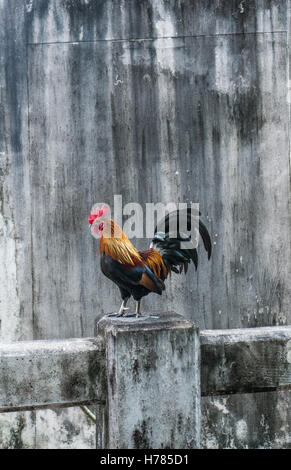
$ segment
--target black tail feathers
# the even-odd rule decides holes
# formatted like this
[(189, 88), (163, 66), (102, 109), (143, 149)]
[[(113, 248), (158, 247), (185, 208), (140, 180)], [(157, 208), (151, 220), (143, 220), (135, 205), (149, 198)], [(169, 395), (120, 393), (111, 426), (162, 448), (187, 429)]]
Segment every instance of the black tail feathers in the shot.
[(200, 219), (200, 212), (190, 207), (185, 208), (185, 209), (174, 211), (166, 215), (157, 225), (155, 229), (155, 233), (150, 246), (158, 250), (162, 256), (167, 267), (176, 273), (187, 272), (189, 263), (193, 261), (196, 271), (198, 267), (198, 254), (197, 249), (200, 236), (203, 242), (204, 247), (208, 255), (208, 260), (211, 257), (212, 247), (210, 235), (206, 227)]

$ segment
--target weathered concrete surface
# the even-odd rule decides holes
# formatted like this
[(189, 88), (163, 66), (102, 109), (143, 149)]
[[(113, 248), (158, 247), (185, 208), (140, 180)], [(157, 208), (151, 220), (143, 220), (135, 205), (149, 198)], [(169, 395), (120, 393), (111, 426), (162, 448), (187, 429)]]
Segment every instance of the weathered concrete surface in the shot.
[[(189, 272), (186, 278), (173, 276), (164, 299), (165, 305), (193, 320), (202, 328), (228, 328), (290, 324), (290, 187), (288, 87), (288, 70), (290, 50), (290, 0), (163, 1), (159, 0), (118, 2), (90, 0), (35, 1), (0, 0), (0, 219), (10, 226), (0, 234), (1, 277), (4, 281), (0, 290), (1, 339), (36, 339), (92, 335), (95, 316), (113, 310), (119, 301), (118, 291), (100, 274), (97, 246), (87, 231), (86, 217), (92, 202), (102, 200), (112, 203), (112, 191), (122, 194), (125, 202), (167, 202), (172, 199), (199, 201), (215, 242), (211, 265), (201, 256), (199, 275)], [(161, 310), (161, 299), (152, 295), (145, 300), (149, 310)], [(251, 417), (251, 408), (265, 400), (262, 396), (244, 402), (245, 414)], [(271, 441), (284, 424), (277, 420), (268, 423)], [(273, 394), (284, 409), (288, 395)], [(227, 400), (234, 416), (239, 409), (235, 400)], [(137, 242), (138, 247), (146, 247), (146, 242)]]
[(28, 42), (33, 44), (46, 43), (105, 40), (119, 40), (152, 39), (171, 36), (181, 36), (248, 33), (286, 31), (286, 2), (277, 0), (252, 0), (244, 1), (230, 0), (226, 1), (216, 0), (207, 3), (203, 0), (189, 1), (165, 0), (129, 0), (125, 1), (105, 0), (65, 0), (60, 4), (58, 0), (39, 0), (28, 2), (26, 9), (27, 15), (33, 26), (28, 31)]
[(32, 292), (31, 237), (31, 219), (29, 175), (29, 146), (28, 118), (27, 73), (26, 40), (24, 10), (24, 2), (18, 1), (9, 2), (1, 0), (0, 5), (0, 140), (0, 223), (2, 227), (0, 231), (1, 269), (2, 288), (0, 288), (0, 310), (3, 329), (0, 329), (0, 339), (7, 340), (24, 340), (33, 338)]
[(70, 406), (104, 401), (106, 377), (105, 372), (105, 353), (103, 341), (98, 338), (42, 341), (7, 343), (0, 343), (0, 412), (12, 411), (18, 408), (26, 409), (47, 407), (52, 405), (63, 406)]
[[(202, 255), (199, 273), (190, 272), (186, 278), (173, 276), (165, 299), (167, 306), (197, 321), (202, 328), (244, 327), (287, 323), (290, 310), (290, 264), (290, 219), (288, 215), (289, 179), (288, 159), (287, 48), (286, 31), (260, 34), (226, 34), (219, 21), (215, 37), (210, 22), (204, 36), (175, 37), (177, 19), (173, 12), (170, 22), (165, 10), (156, 9), (153, 23), (156, 29), (167, 28), (162, 39), (126, 40), (130, 35), (126, 29), (119, 40), (91, 40), (73, 42), (37, 43), (28, 46), (28, 71), (32, 239), (34, 332), (37, 337), (89, 335), (92, 330), (96, 313), (110, 311), (119, 301), (119, 291), (100, 273), (97, 246), (87, 230), (88, 206), (101, 199), (113, 203), (113, 193), (122, 194), (124, 202), (167, 202), (172, 199), (199, 201), (215, 243), (211, 265)], [(30, 31), (42, 24), (44, 36), (50, 16), (48, 8), (37, 23), (31, 16)], [(148, 308), (160, 309), (160, 298), (146, 298)], [(145, 247), (148, 242), (137, 240), (137, 245)], [(104, 299), (98, 292), (108, 292)], [(63, 13), (69, 15), (68, 7)]]
[(196, 448), (200, 446), (200, 363), (199, 356), (200, 350), (198, 330), (193, 324), (177, 314), (166, 313), (150, 318), (115, 318), (103, 317), (98, 324), (98, 332), (105, 337), (106, 345), (107, 371), (107, 408), (108, 424), (106, 442), (99, 442), (99, 447), (118, 449), (132, 448), (153, 449), (167, 448), (174, 449)]
[(201, 352), (201, 396), (249, 392), (273, 391), (282, 388), (291, 388), (291, 326), (270, 327), (245, 329), (215, 330), (205, 330), (200, 332)]
[[(193, 342), (191, 324), (176, 313), (151, 317), (125, 319), (105, 317), (96, 325), (99, 335), (95, 338), (7, 343), (0, 344), (0, 411), (31, 409), (42, 407), (79, 405), (86, 403), (97, 408), (97, 446), (101, 448), (126, 446), (173, 447), (193, 446), (189, 426), (193, 432), (200, 426), (199, 359), (199, 348), (196, 328)], [(201, 358), (201, 396), (215, 395), (207, 407), (203, 400), (203, 446), (218, 447), (219, 434), (211, 436), (211, 432), (220, 431), (226, 423), (232, 430), (235, 417), (225, 405), (232, 399), (226, 396), (220, 400), (217, 395), (250, 392), (272, 391), (291, 387), (291, 325), (248, 329), (206, 330), (200, 332)], [(235, 434), (231, 434), (228, 428), (224, 434), (223, 446), (251, 446), (256, 442), (260, 447), (262, 437), (275, 430), (275, 425), (271, 430), (264, 416), (271, 417), (271, 412), (264, 404), (261, 408), (263, 415), (259, 425), (267, 427), (258, 439), (258, 432), (248, 428), (256, 426), (257, 421), (239, 418), (235, 424)], [(24, 448), (29, 437), (29, 416), (22, 413), (17, 416), (13, 414), (16, 427), (12, 426), (12, 434), (8, 440), (2, 431), (6, 415), (0, 427), (0, 441), (5, 448), (17, 443)], [(277, 402), (275, 422), (285, 418), (285, 424), (280, 429), (280, 435), (268, 436), (268, 447), (273, 440), (276, 447), (288, 445), (288, 434), (290, 426), (288, 412)], [(76, 428), (65, 419), (64, 425), (60, 424), (60, 431), (63, 440), (67, 438), (66, 448), (74, 445), (72, 439), (80, 434), (80, 422)], [(55, 428), (63, 415), (55, 409), (50, 411), (48, 426)], [(50, 434), (47, 429), (34, 437), (34, 444), (44, 442), (44, 436)], [(166, 443), (159, 440), (161, 435), (166, 438), (166, 434), (160, 427), (160, 423), (166, 427), (170, 440)], [(175, 338), (160, 334), (165, 331), (176, 332)], [(222, 425), (217, 423), (218, 413), (223, 414)], [(38, 419), (38, 414), (31, 414), (31, 419), (35, 424)], [(187, 335), (185, 348), (185, 336), (179, 341), (182, 329)], [(89, 434), (93, 443), (92, 434), (87, 428), (81, 436)], [(189, 371), (193, 387), (189, 393)], [(194, 427), (188, 422), (191, 417), (196, 420)], [(183, 412), (186, 416), (187, 425), (183, 425)], [(275, 395), (271, 393), (267, 400), (274, 399)], [(50, 439), (45, 447), (54, 445)], [(136, 428), (136, 420), (143, 423)], [(80, 445), (79, 437), (75, 442), (76, 446)], [(184, 411), (178, 410), (181, 403)], [(193, 408), (193, 394), (196, 390)], [(207, 428), (206, 416), (210, 422)]]
[(2, 413), (0, 423), (0, 437), (1, 449), (59, 449), (94, 449), (95, 445), (95, 427), (92, 422), (78, 407), (72, 408), (58, 408), (54, 409), (25, 412), (18, 412)]
[(231, 395), (220, 397), (202, 398), (202, 427), (201, 444), (202, 448), (213, 449), (217, 448), (234, 449), (270, 449), (274, 448), (279, 449), (291, 449), (291, 417), (290, 398), (291, 392), (281, 391), (264, 393)]
[[(86, 228), (87, 207), (102, 197), (109, 202), (113, 201), (112, 180), (116, 183), (114, 192), (123, 194), (124, 201), (169, 201), (175, 191), (180, 200), (199, 200), (206, 214), (210, 213), (206, 206), (212, 207), (215, 246), (211, 265), (201, 257), (201, 269), (196, 278), (193, 274), (170, 281), (166, 302), (191, 318), (193, 301), (197, 306), (197, 319), (204, 327), (251, 326), (286, 322), (289, 309), (289, 270), (283, 250), (275, 249), (283, 243), (288, 252), (289, 231), (283, 240), (282, 226), (289, 229), (287, 211), (289, 184), (288, 173), (279, 170), (287, 164), (287, 125), (286, 90), (280, 85), (273, 91), (271, 63), (265, 63), (261, 86), (266, 88), (266, 101), (263, 119), (271, 120), (265, 125), (257, 123), (258, 108), (251, 108), (251, 104), (257, 99), (258, 77), (254, 77), (258, 55), (263, 59), (275, 50), (275, 69), (286, 59), (286, 41), (280, 33), (274, 43), (272, 36), (258, 36), (255, 51), (252, 36), (240, 36), (234, 47), (232, 38), (191, 38), (170, 40), (180, 68), (176, 71), (162, 72), (159, 65), (169, 47), (166, 43), (137, 42), (63, 44), (29, 47), (32, 204), (34, 278), (33, 288), (35, 328), (38, 337), (54, 335), (60, 314), (62, 319), (58, 328), (58, 336), (77, 336), (79, 331), (86, 332), (93, 327), (94, 311), (112, 310), (112, 298), (117, 304), (119, 292), (103, 276), (99, 268), (97, 249)], [(252, 126), (263, 128), (263, 149), (269, 145), (267, 156), (259, 157), (261, 171), (266, 173), (267, 185), (274, 184), (280, 194), (280, 207), (273, 204), (274, 196), (267, 191), (262, 201), (261, 173), (255, 172), (254, 142), (248, 140), (252, 134)], [(203, 74), (207, 79), (210, 89), (203, 102), (195, 84), (189, 78)], [(240, 194), (232, 179), (243, 181), (244, 188), (255, 174), (257, 180)], [(249, 104), (246, 110), (247, 128), (237, 131), (246, 99)], [(146, 165), (147, 154), (140, 154), (142, 140), (154, 161), (154, 165)], [(210, 200), (209, 181), (215, 181), (215, 191), (223, 191)], [(211, 72), (208, 55), (222, 59)], [(234, 74), (232, 62), (223, 63), (229, 56), (238, 61), (238, 75)], [(96, 293), (96, 286), (111, 293), (106, 299)], [(240, 79), (246, 61), (249, 71), (244, 83)], [(276, 250), (276, 263), (271, 264), (266, 255)], [(221, 145), (212, 141), (215, 132), (222, 133)], [(132, 122), (143, 123), (141, 128), (137, 127), (135, 137), (131, 130)], [(155, 101), (158, 100), (156, 120), (151, 119)], [(152, 182), (153, 188), (150, 196), (144, 181)], [(146, 303), (158, 306), (158, 300), (153, 297)], [(95, 86), (97, 69), (100, 76), (100, 87)], [(229, 164), (228, 155), (235, 155), (235, 162)], [(242, 241), (243, 233), (252, 233), (252, 243), (248, 235)], [(200, 167), (209, 169), (206, 173), (195, 170)], [(219, 160), (221, 167), (218, 174), (215, 166)], [(266, 238), (271, 223), (273, 234)], [(139, 180), (140, 171), (145, 173), (145, 179)], [(80, 298), (83, 306), (81, 318), (79, 306)], [(175, 161), (174, 155), (185, 155)], [(206, 84), (202, 79), (201, 94)], [(219, 199), (224, 204), (215, 208)], [(241, 86), (246, 94), (240, 97)], [(152, 54), (158, 55), (152, 64)], [(208, 116), (218, 120), (213, 124)], [(282, 211), (282, 221), (276, 219)], [(240, 57), (243, 48), (246, 57)], [(110, 72), (112, 61), (115, 71)], [(113, 133), (107, 134), (108, 125)], [(228, 73), (232, 74), (229, 86)], [(222, 69), (217, 76), (217, 66)], [(195, 148), (195, 158), (190, 151)], [(195, 53), (195, 62), (190, 61)]]

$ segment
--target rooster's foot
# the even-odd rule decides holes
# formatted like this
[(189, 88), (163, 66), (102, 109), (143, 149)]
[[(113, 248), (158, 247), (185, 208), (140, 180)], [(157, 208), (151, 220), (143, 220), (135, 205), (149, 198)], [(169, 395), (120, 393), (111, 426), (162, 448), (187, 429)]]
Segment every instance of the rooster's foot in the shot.
[(107, 314), (109, 315), (106, 316), (111, 317), (134, 317), (138, 318), (141, 316), (140, 307), (140, 301), (137, 301), (136, 310), (134, 313), (126, 313), (127, 309), (128, 310), (130, 309), (125, 307), (127, 300), (126, 300), (124, 301), (123, 301), (121, 306), (119, 310), (119, 312)]
[(122, 315), (123, 317), (128, 318), (132, 317), (136, 317), (139, 315), (136, 315), (136, 312), (132, 312), (130, 313), (126, 313)]
[(123, 312), (119, 312), (115, 313), (111, 313), (106, 316), (111, 317), (116, 317), (129, 318), (134, 317), (138, 318), (142, 315), (140, 313), (134, 312), (127, 312), (129, 313)]
[(106, 316), (113, 317), (119, 317), (126, 316), (126, 315), (125, 311), (129, 309), (127, 308), (123, 308), (118, 311), (120, 312), (111, 313)]
[(120, 308), (118, 312), (116, 313), (112, 313), (107, 315), (109, 316), (113, 316), (111, 317), (117, 316), (115, 317), (120, 317), (125, 315), (125, 311), (129, 309), (127, 307), (126, 309), (126, 304), (128, 299), (126, 298), (127, 299), (123, 300)]

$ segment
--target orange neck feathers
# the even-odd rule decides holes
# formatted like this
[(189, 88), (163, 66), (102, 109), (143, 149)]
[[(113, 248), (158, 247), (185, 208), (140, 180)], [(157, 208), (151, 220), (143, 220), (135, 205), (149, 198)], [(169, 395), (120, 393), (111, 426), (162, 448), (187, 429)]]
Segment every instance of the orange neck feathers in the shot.
[(138, 251), (132, 244), (124, 233), (121, 229), (113, 220), (109, 219), (104, 220), (103, 234), (101, 238), (99, 247), (100, 251), (100, 255), (104, 254), (104, 253), (122, 264), (127, 264), (136, 265), (137, 261), (139, 264), (142, 260)]

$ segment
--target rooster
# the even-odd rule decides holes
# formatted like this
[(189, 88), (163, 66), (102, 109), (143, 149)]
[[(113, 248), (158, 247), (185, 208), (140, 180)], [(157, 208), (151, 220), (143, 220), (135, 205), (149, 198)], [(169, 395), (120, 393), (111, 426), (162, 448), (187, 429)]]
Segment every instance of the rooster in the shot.
[[(198, 261), (197, 247), (191, 237), (178, 229), (181, 225), (182, 217), (186, 218), (187, 228), (194, 222), (198, 228), (197, 232), (201, 237), (209, 260), (211, 255), (211, 240), (207, 229), (200, 219), (200, 212), (196, 212), (191, 208), (171, 212), (161, 221), (155, 229), (154, 236), (148, 250), (142, 251), (136, 249), (122, 230), (114, 221), (107, 217), (108, 208), (104, 206), (100, 208), (93, 208), (89, 216), (88, 221), (93, 235), (100, 239), (99, 249), (101, 269), (104, 275), (113, 281), (120, 289), (122, 303), (118, 312), (110, 315), (121, 316), (130, 316), (134, 314), (126, 314), (128, 300), (132, 296), (136, 302), (136, 317), (141, 315), (140, 306), (141, 298), (152, 292), (161, 295), (165, 288), (165, 279), (173, 272), (178, 273), (187, 272), (189, 264), (193, 262), (197, 271)], [(175, 234), (171, 229), (173, 217), (177, 222)], [(187, 247), (182, 247), (183, 242), (187, 242)], [(158, 231), (162, 224), (164, 231)]]

